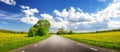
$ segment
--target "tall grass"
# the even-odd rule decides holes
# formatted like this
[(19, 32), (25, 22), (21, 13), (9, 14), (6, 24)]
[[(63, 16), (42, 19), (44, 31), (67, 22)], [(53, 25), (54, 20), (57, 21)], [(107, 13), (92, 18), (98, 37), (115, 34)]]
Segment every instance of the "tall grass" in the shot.
[(92, 45), (103, 47), (108, 48), (119, 50), (120, 50), (120, 32), (119, 31), (117, 32), (106, 32), (102, 33), (104, 32), (100, 33), (92, 33), (88, 34), (90, 33), (85, 34), (81, 34), (67, 35), (61, 35), (63, 36), (70, 39), (80, 42), (86, 43)]
[(9, 51), (17, 48), (20, 47), (30, 44), (34, 42), (37, 42), (46, 38), (50, 36), (49, 35), (45, 36), (37, 37), (26, 37), (29, 35), (25, 34), (18, 34), (4, 33), (0, 32), (0, 52), (9, 52)]

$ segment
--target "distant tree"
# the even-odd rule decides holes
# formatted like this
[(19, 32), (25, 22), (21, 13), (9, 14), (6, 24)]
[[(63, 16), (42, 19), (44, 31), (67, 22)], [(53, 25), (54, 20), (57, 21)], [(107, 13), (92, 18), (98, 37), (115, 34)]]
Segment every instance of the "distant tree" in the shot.
[(63, 34), (62, 33), (64, 30), (61, 28), (59, 28), (57, 32), (57, 35)]
[(68, 34), (68, 32), (61, 28), (59, 28), (57, 32), (57, 36), (58, 35)]
[(67, 33), (69, 34), (73, 34), (74, 33), (73, 30), (71, 30)]
[(40, 36), (47, 35), (49, 31), (50, 25), (49, 21), (45, 20), (39, 20), (38, 22), (29, 29), (28, 36), (36, 36), (36, 35)]

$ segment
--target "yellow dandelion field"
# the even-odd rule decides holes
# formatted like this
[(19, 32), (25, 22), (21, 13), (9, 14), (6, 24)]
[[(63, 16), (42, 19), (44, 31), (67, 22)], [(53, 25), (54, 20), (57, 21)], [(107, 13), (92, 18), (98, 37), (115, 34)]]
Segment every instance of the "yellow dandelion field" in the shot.
[(27, 34), (18, 34), (4, 33), (0, 32), (0, 52), (7, 52), (13, 49), (27, 45), (31, 43), (39, 41), (44, 39), (48, 37), (49, 36), (36, 37), (27, 37)]
[(102, 33), (93, 33), (79, 34), (67, 35), (63, 35), (63, 36), (76, 41), (86, 43), (92, 45), (94, 45), (102, 47), (110, 48), (120, 50), (120, 32), (106, 32)]

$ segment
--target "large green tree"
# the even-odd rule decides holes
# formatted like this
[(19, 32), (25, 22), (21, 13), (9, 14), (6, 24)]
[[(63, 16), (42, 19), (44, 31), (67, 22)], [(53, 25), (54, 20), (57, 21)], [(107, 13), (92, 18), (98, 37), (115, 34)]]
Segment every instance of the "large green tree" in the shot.
[(49, 31), (50, 25), (49, 21), (45, 20), (39, 20), (38, 22), (29, 29), (28, 36), (40, 36), (47, 35)]

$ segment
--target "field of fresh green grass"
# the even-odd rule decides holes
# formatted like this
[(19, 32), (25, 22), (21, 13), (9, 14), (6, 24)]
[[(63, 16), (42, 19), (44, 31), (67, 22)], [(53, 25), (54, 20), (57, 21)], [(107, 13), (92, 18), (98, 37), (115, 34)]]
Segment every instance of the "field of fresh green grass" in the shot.
[(77, 34), (67, 35), (61, 35), (63, 36), (70, 39), (80, 42), (85, 43), (91, 45), (102, 47), (109, 48), (113, 49), (120, 50), (120, 32), (104, 32), (100, 33), (88, 33), (84, 34), (86, 33), (81, 34)]
[(29, 35), (25, 34), (18, 34), (4, 33), (0, 32), (0, 52), (9, 52), (11, 50), (24, 46), (32, 43), (37, 42), (44, 39), (49, 37), (50, 35), (43, 36), (39, 37), (40, 36), (36, 37), (26, 37)]

